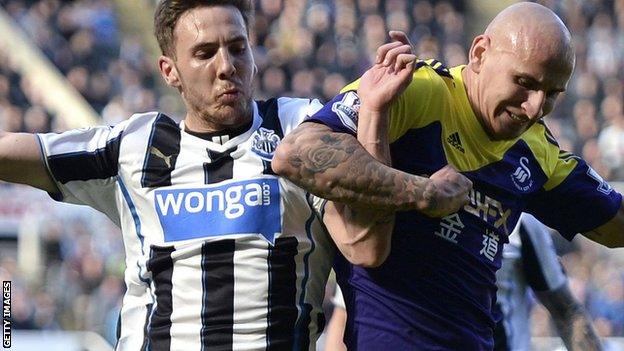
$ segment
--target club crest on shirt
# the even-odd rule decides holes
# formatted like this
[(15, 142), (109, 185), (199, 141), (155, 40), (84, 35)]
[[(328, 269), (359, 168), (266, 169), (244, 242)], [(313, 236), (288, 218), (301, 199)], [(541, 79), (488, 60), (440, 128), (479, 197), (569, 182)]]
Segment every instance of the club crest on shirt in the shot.
[(531, 171), (528, 166), (529, 164), (529, 159), (525, 157), (521, 157), (519, 161), (520, 165), (516, 168), (515, 172), (511, 176), (511, 180), (518, 190), (525, 192), (529, 190), (532, 186), (534, 182), (531, 178)]
[(358, 115), (359, 110), (360, 106), (360, 101), (359, 97), (356, 92), (350, 91), (345, 94), (340, 101), (336, 102), (332, 104), (332, 111), (337, 114), (341, 121), (344, 126), (348, 128), (355, 133), (357, 131)]
[(279, 136), (272, 130), (261, 127), (252, 135), (252, 143), (251, 147), (252, 151), (258, 155), (262, 159), (266, 161), (271, 161), (274, 155), (274, 153), (281, 140)]

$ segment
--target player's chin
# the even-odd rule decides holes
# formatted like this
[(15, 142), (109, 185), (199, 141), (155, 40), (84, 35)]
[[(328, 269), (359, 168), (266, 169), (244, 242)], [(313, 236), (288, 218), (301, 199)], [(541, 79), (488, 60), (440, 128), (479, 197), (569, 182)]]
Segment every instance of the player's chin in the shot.
[(496, 131), (496, 139), (499, 140), (510, 140), (515, 139), (521, 136), (521, 135), (528, 129), (524, 127), (520, 128), (516, 126), (506, 126)]
[(218, 116), (221, 120), (240, 119), (247, 119), (247, 117), (251, 117), (250, 109), (248, 103), (238, 102), (239, 103), (227, 104), (220, 104), (214, 108), (214, 115)]

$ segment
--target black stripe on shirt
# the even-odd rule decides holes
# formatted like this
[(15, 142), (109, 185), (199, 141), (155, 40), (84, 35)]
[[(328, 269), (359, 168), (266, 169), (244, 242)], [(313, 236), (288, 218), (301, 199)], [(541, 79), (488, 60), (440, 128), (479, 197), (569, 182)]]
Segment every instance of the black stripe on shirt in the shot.
[(171, 118), (161, 113), (157, 117), (153, 125), (146, 151), (146, 154), (143, 169), (143, 174), (141, 182), (142, 187), (159, 187), (171, 185), (171, 174), (175, 166), (180, 150), (181, 131), (178, 125)]
[[(258, 108), (258, 112), (262, 119), (261, 127), (275, 132), (275, 134), (279, 136), (280, 140), (284, 138), (284, 134), (279, 117), (278, 100), (275, 98), (264, 101), (256, 101)], [(263, 160), (263, 164), (264, 168), (263, 174), (276, 175), (273, 171), (271, 166), (271, 162)]]
[(148, 329), (150, 317), (152, 311), (153, 305), (152, 303), (146, 305), (146, 314), (144, 328), (143, 330), (144, 334), (144, 340), (142, 345), (140, 349), (140, 351), (146, 351), (147, 349), (148, 344), (149, 340), (148, 335)]
[(173, 263), (171, 254), (174, 250), (173, 246), (168, 247), (152, 247), (150, 258), (147, 263), (147, 268), (151, 273), (155, 288), (154, 292), (156, 296), (156, 304), (155, 309), (151, 315), (151, 319), (149, 325), (148, 336), (149, 350), (156, 351), (166, 351), (170, 350), (171, 340), (170, 332), (171, 326), (172, 302), (172, 285)]
[(118, 166), (119, 150), (122, 134), (108, 141), (105, 147), (90, 152), (86, 151), (55, 155), (48, 156), (48, 163), (51, 173), (56, 180), (63, 184), (76, 180), (84, 181), (94, 179), (106, 179), (117, 175), (118, 171)]
[(304, 302), (299, 323), (297, 327), (297, 331), (296, 335), (298, 335), (299, 339), (295, 345), (298, 345), (297, 349), (301, 350), (305, 350), (309, 349), (310, 337), (309, 327), (311, 322), (311, 312), (313, 308), (311, 304)]
[(523, 269), (524, 271), (526, 280), (533, 289), (537, 291), (546, 291), (551, 289), (544, 274), (541, 261), (540, 261), (536, 250), (541, 250), (548, 249), (550, 248), (536, 248), (530, 234), (527, 230), (530, 230), (522, 223), (520, 223), (519, 232), (522, 243), (521, 248), (521, 253)]
[(268, 261), (269, 284), (268, 307), (267, 351), (286, 350), (292, 350), (294, 343), (294, 333), (298, 312), (296, 302), (296, 285), (297, 279), (295, 258), (298, 251), (297, 249), (298, 243), (295, 237), (287, 237), (285, 238), (277, 238), (274, 246), (269, 248)]
[(212, 184), (231, 179), (233, 178), (233, 169), (234, 161), (230, 154), (236, 150), (236, 147), (221, 153), (211, 150), (207, 150), (211, 163), (204, 163), (205, 184)]
[(201, 314), (202, 326), (200, 335), (201, 339), (202, 351), (231, 350), (233, 341), (234, 286), (234, 262), (235, 240), (221, 240), (214, 242), (204, 243), (202, 247), (202, 269), (203, 301)]

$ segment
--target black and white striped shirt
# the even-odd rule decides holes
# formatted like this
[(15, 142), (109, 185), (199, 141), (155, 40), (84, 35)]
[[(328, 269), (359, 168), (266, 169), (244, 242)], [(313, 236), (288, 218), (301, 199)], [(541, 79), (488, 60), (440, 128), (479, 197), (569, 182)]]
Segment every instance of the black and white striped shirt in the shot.
[(496, 345), (495, 350), (527, 351), (531, 349), (530, 314), (533, 302), (530, 296), (530, 288), (535, 291), (550, 291), (555, 290), (567, 283), (567, 278), (557, 257), (549, 229), (531, 215), (523, 213), (514, 230), (509, 237), (509, 243), (504, 247), (502, 266), (497, 273), (497, 306), (502, 314), (502, 318), (497, 326)]
[(126, 251), (125, 293), (121, 315), (120, 338), (115, 350), (313, 350), (324, 325), (322, 305), (326, 280), (332, 263), (333, 247), (319, 219), (319, 201), (288, 181), (275, 176), (270, 166), (275, 148), (283, 136), (322, 106), (317, 100), (280, 98), (254, 103), (254, 118), (250, 129), (230, 139), (223, 137), (210, 141), (185, 132), (183, 122), (179, 125), (164, 114), (155, 112), (136, 115), (114, 127), (96, 127), (57, 134), (41, 134), (39, 138), (48, 168), (59, 189), (53, 196), (58, 200), (90, 206), (104, 213), (121, 227)]

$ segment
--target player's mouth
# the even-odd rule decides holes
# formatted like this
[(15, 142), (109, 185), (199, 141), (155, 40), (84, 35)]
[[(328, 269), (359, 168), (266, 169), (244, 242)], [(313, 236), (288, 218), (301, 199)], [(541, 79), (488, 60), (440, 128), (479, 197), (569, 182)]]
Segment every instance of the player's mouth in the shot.
[(509, 115), (510, 119), (519, 124), (525, 124), (529, 122), (529, 119), (525, 116), (518, 115), (508, 111), (505, 112)]
[(241, 94), (240, 90), (239, 90), (235, 88), (230, 88), (232, 89), (227, 89), (223, 91), (217, 96), (217, 100), (224, 104), (230, 104), (236, 102), (237, 102), (242, 94)]

